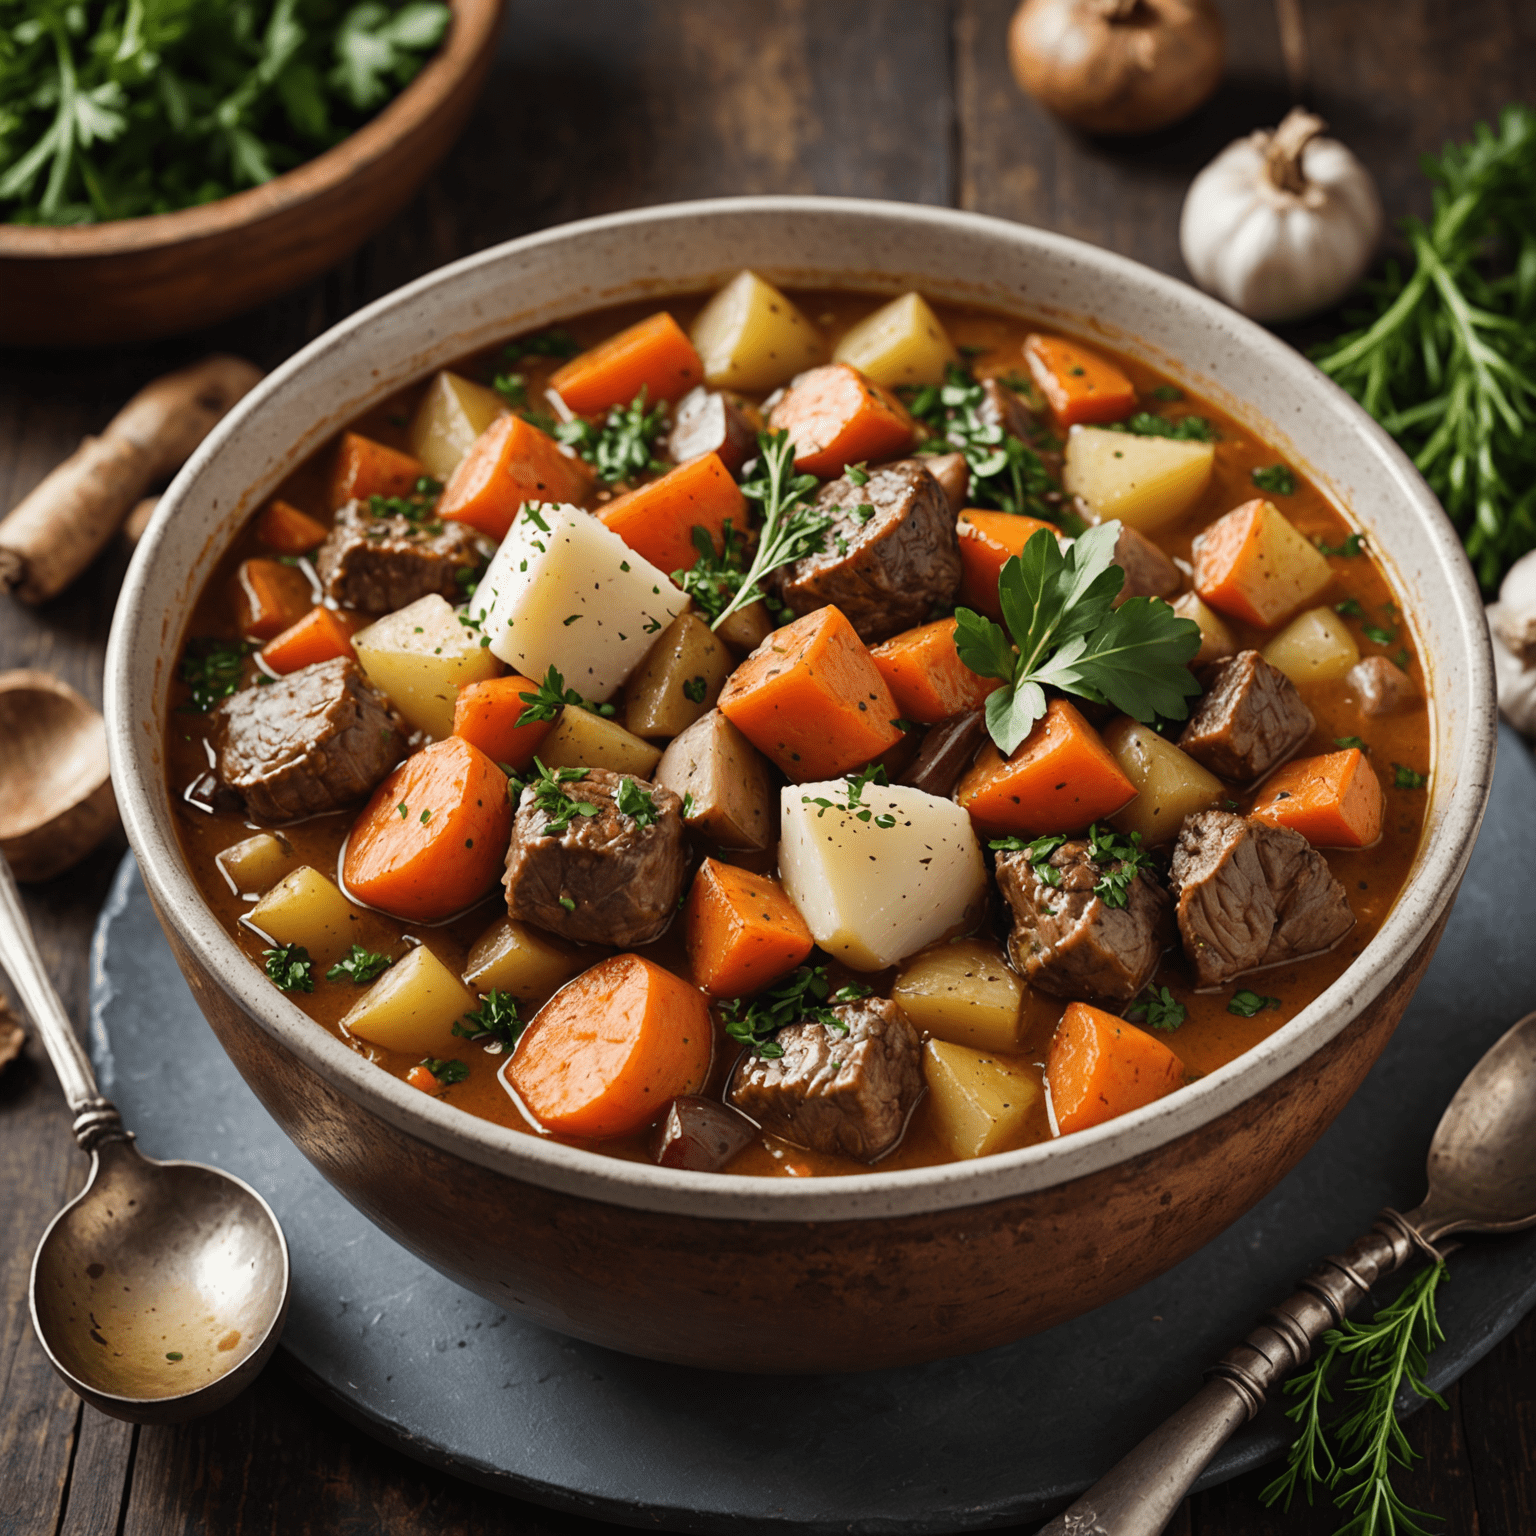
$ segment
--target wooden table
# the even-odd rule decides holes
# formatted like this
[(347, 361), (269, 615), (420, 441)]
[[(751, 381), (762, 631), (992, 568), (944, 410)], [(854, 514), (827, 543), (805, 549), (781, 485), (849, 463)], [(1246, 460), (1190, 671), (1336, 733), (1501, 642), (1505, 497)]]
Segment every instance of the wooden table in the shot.
[[(1049, 122), (1014, 90), (1002, 49), (1011, 0), (869, 0), (861, 6), (793, 0), (750, 6), (714, 0), (514, 0), (500, 58), (465, 139), (404, 215), (349, 262), (304, 290), (210, 334), (131, 350), (5, 356), (0, 368), (0, 506), (9, 506), (146, 379), (218, 345), (273, 366), (350, 310), (441, 263), (535, 228), (623, 207), (715, 195), (796, 191), (952, 204), (1058, 229), (1183, 275), (1176, 239), (1178, 206), (1189, 177), (1232, 136), (1278, 120), (1289, 103), (1272, 0), (1220, 0), (1229, 27), (1229, 76), (1216, 98), (1184, 126), (1125, 145), (1088, 142)], [(278, 1368), (222, 1413), (187, 1427), (137, 1430), (84, 1409), (49, 1370), (25, 1317), (29, 1257), (45, 1221), (78, 1186), (83, 1170), (51, 1072), (34, 1042), (0, 1081), (0, 1526), (5, 1536), (257, 1531), (535, 1532), (604, 1528), (485, 1493), (386, 1450), (316, 1405)], [(1536, 78), (1536, 8), (1517, 0), (1305, 0), (1314, 106), (1372, 167), (1393, 216), (1428, 208), (1417, 158), (1489, 117)], [(1408, 1431), (1425, 1460), (1402, 1481), (1408, 1498), (1442, 1516), (1451, 1535), (1536, 1532), (1536, 1313), (1451, 1391), (1449, 1413), (1424, 1412)], [(127, 551), (113, 549), (68, 593), (40, 611), (0, 601), (0, 666), (48, 668), (98, 699), (103, 647)], [(26, 893), (47, 962), (75, 1017), (85, 1014), (90, 929), (124, 844), (118, 839), (70, 874)], [(1192, 1500), (1172, 1529), (1232, 1536), (1326, 1533), (1336, 1526), (1330, 1510), (1264, 1511), (1255, 1474)]]

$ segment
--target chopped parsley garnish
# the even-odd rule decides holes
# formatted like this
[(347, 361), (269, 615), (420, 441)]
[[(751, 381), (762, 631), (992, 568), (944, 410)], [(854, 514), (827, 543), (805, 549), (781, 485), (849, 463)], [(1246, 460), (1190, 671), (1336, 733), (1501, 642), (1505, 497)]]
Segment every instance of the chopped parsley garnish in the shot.
[(595, 703), (587, 700), (574, 690), (565, 688), (562, 674), (551, 664), (543, 681), (538, 684), (535, 693), (521, 693), (517, 696), (525, 706), (515, 723), (518, 728), (535, 722), (553, 720), (563, 707), (570, 706), (580, 708), (604, 718), (610, 718), (616, 714), (616, 706), (610, 703)]
[(422, 810), (419, 819), (420, 824), (425, 825), (429, 823), (433, 814), (433, 810), (430, 808)]
[(1151, 1028), (1170, 1032), (1176, 1030), (1187, 1020), (1188, 1008), (1175, 998), (1167, 986), (1150, 985), (1142, 996), (1124, 1013), (1127, 1019), (1142, 1020)]
[(527, 1024), (520, 1016), (518, 1001), (513, 995), (494, 989), (483, 997), (479, 1008), (463, 1015), (461, 1020), (452, 1024), (452, 1035), (474, 1041), (490, 1039), (509, 1049), (515, 1045)]
[(1250, 1019), (1267, 1008), (1279, 1008), (1282, 1002), (1279, 998), (1260, 994), (1248, 989), (1243, 989), (1234, 994), (1227, 1004), (1227, 1011), (1232, 1014)]
[(289, 944), (263, 951), (264, 968), (268, 976), (280, 990), (313, 993), (314, 982), (311, 958), (306, 948), (296, 944)]
[(1348, 597), (1335, 605), (1335, 611), (1342, 616), (1359, 618), (1364, 616), (1364, 609), (1357, 599)]
[(1298, 483), (1292, 470), (1286, 464), (1280, 463), (1275, 465), (1252, 469), (1251, 478), (1255, 486), (1269, 494), (1290, 495), (1295, 493)]
[(615, 798), (616, 808), (639, 828), (644, 829), (654, 825), (659, 819), (660, 815), (651, 793), (642, 789), (634, 779), (626, 775), (621, 779)]
[(1364, 546), (1364, 535), (1357, 532), (1351, 532), (1345, 538), (1342, 543), (1336, 546), (1331, 546), (1321, 536), (1315, 537), (1313, 542), (1320, 553), (1326, 556), (1353, 558), (1361, 554)]
[(493, 375), (491, 386), (511, 407), (519, 407), (527, 404), (526, 376), (519, 372), (503, 372)]
[(376, 519), (400, 517), (414, 524), (430, 523), (438, 499), (444, 487), (442, 483), (428, 476), (418, 478), (411, 496), (403, 497), (387, 497), (375, 494), (366, 499), (369, 514)]
[[(473, 596), (478, 588), (479, 581), (484, 572), (484, 567), (476, 566), (461, 566), (455, 570), (455, 581), (466, 598)], [(461, 615), (459, 621), (467, 627), (478, 627), (478, 620)]]
[[(846, 1034), (849, 1026), (834, 1014), (828, 1003), (829, 984), (824, 966), (802, 966), (749, 1001), (738, 997), (720, 1005), (726, 1033), (765, 1059), (783, 1056), (783, 1049), (773, 1037), (780, 1029), (796, 1023), (813, 1021)], [(850, 1003), (871, 995), (872, 988), (859, 984), (847, 984), (830, 997), (830, 1004)]]
[(1210, 421), (1197, 415), (1188, 415), (1174, 419), (1156, 413), (1138, 412), (1124, 421), (1107, 425), (1107, 430), (1140, 436), (1209, 442), (1217, 442), (1218, 436)]
[(1384, 646), (1393, 644), (1398, 636), (1395, 628), (1385, 627), (1373, 623), (1363, 625), (1361, 632), (1366, 638), (1374, 643)]
[(345, 956), (326, 971), (326, 979), (333, 981), (349, 980), (358, 985), (364, 985), (373, 981), (394, 963), (389, 956), (368, 951), (364, 946), (353, 944)]
[(1050, 861), (1052, 855), (1069, 840), (1067, 834), (1047, 834), (1026, 842), (1016, 835), (991, 840), (988, 845), (991, 850), (998, 852), (1022, 852), (1026, 854), (1038, 880), (1049, 888), (1058, 889), (1063, 885), (1061, 873)]
[(536, 777), (530, 780), (534, 806), (546, 815), (547, 823), (543, 831), (544, 835), (562, 835), (576, 816), (589, 817), (598, 815), (598, 807), (590, 802), (576, 800), (566, 793), (564, 785), (584, 780), (590, 771), (586, 768), (564, 767), (550, 770), (535, 756)]
[(1362, 751), (1368, 751), (1366, 744), (1360, 736), (1342, 736), (1334, 739), (1334, 744), (1341, 749), (1358, 749)]
[(580, 418), (559, 424), (553, 436), (564, 445), (574, 447), (579, 455), (595, 469), (600, 479), (607, 484), (633, 480), (641, 474), (666, 468), (654, 453), (655, 443), (665, 430), (668, 409), (665, 401), (646, 411), (647, 390), (643, 386), (628, 406), (612, 408), (600, 427)]
[(1427, 776), (1395, 761), (1392, 766), (1394, 772), (1393, 787), (1399, 789), (1416, 790), (1425, 788), (1428, 781)]
[(532, 356), (566, 360), (577, 355), (580, 350), (579, 345), (567, 330), (559, 328), (553, 328), (508, 343), (502, 348), (501, 359), (507, 366), (514, 366), (525, 357)]
[(239, 687), (245, 658), (258, 648), (254, 642), (239, 640), (194, 639), (189, 641), (179, 669), (179, 677), (190, 687), (190, 696), (182, 711), (206, 714), (219, 702), (235, 693)]
[(459, 1059), (444, 1059), (424, 1058), (420, 1065), (426, 1067), (439, 1082), (445, 1086), (450, 1086), (469, 1078), (469, 1068)]
[(703, 704), (707, 693), (707, 683), (704, 675), (698, 675), (684, 681), (681, 686), (684, 697), (694, 704)]
[(802, 803), (819, 806), (818, 819), (829, 809), (837, 809), (853, 814), (857, 820), (885, 829), (895, 826), (895, 816), (890, 814), (876, 815), (871, 808), (862, 803), (862, 792), (871, 785), (888, 786), (889, 780), (885, 767), (878, 763), (867, 766), (855, 776), (844, 776), (844, 782), (847, 787), (847, 798), (845, 802), (834, 801), (823, 797), (802, 796)]
[(1172, 402), (1179, 401), (1185, 398), (1183, 391), (1177, 387), (1167, 384), (1162, 384), (1150, 390), (1150, 398), (1159, 402)]
[(850, 464), (844, 467), (844, 476), (856, 487), (861, 487), (869, 481), (869, 474), (867, 468), (867, 461), (862, 461), (856, 464)]
[(565, 895), (558, 897), (558, 904), (568, 913), (573, 913), (576, 908), (576, 903), (574, 899)]
[(681, 814), (684, 820), (693, 816), (695, 809), (694, 798), (691, 791), (685, 793), (682, 803)]
[(1151, 852), (1143, 848), (1140, 834), (1132, 832), (1128, 837), (1122, 837), (1107, 829), (1101, 831), (1096, 824), (1090, 827), (1088, 835), (1091, 859), (1101, 872), (1092, 892), (1109, 908), (1124, 908), (1127, 904), (1129, 889), (1138, 874), (1152, 864)]

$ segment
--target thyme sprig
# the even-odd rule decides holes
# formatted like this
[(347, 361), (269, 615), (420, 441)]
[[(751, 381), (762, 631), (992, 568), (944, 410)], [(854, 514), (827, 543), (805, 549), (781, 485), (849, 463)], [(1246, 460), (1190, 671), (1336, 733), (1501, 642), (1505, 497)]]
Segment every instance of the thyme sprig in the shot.
[(671, 572), (672, 580), (689, 596), (707, 621), (712, 622), (721, 617), (742, 586), (748, 566), (748, 538), (735, 529), (732, 518), (723, 522), (721, 551), (717, 552), (709, 531), (701, 525), (693, 526), (690, 537), (698, 556), (692, 568)]
[(542, 681), (538, 683), (533, 693), (519, 693), (518, 698), (525, 706), (514, 724), (519, 727), (538, 722), (552, 720), (567, 706), (580, 708), (604, 718), (612, 718), (616, 712), (616, 706), (610, 703), (599, 703), (587, 700), (575, 690), (566, 688), (563, 676), (555, 666), (551, 665)]

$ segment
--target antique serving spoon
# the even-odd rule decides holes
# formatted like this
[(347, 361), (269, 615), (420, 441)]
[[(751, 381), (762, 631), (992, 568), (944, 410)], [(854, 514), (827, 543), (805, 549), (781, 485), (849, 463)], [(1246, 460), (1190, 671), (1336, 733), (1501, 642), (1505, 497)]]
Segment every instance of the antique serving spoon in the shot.
[(1502, 1036), (1479, 1061), (1457, 1091), (1435, 1131), (1427, 1160), (1428, 1194), (1423, 1203), (1405, 1215), (1386, 1208), (1370, 1231), (1340, 1256), (1326, 1259), (1285, 1303), (1264, 1315), (1267, 1320), (1209, 1371), (1205, 1387), (1042, 1531), (1039, 1536), (1158, 1536), (1219, 1447), (1264, 1405), (1267, 1394), (1310, 1356), (1312, 1345), (1356, 1306), (1372, 1286), (1418, 1253), (1437, 1260), (1436, 1241), (1455, 1232), (1513, 1232), (1536, 1224), (1536, 1013), (1529, 1014)]
[(92, 1160), (85, 1188), (51, 1223), (36, 1250), (29, 1297), (34, 1329), (55, 1370), (77, 1394), (108, 1415), (137, 1422), (175, 1422), (213, 1410), (236, 1396), (259, 1372), (278, 1340), (287, 1311), (290, 1273), (287, 1247), (276, 1217), (261, 1196), (240, 1180), (199, 1163), (154, 1161), (138, 1152), (115, 1107), (99, 1094), (90, 1064), (45, 973), (8, 864), (0, 857), (0, 959), (41, 1035), (74, 1115), (73, 1134)]

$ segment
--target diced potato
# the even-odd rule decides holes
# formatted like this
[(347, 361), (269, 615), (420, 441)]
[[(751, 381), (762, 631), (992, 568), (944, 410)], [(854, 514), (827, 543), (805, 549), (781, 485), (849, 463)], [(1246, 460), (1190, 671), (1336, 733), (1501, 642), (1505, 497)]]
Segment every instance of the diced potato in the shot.
[(480, 994), (496, 990), (511, 994), (524, 1003), (537, 1007), (559, 987), (589, 964), (590, 955), (557, 941), (529, 926), (504, 916), (484, 932), (472, 947), (462, 979)]
[(411, 726), (441, 740), (452, 734), (454, 709), (460, 687), (503, 674), (505, 667), (481, 642), (481, 631), (460, 621), (460, 614), (440, 594), (430, 594), (358, 631), (353, 642), (360, 666), (370, 682), (387, 696)]
[(750, 654), (776, 627), (764, 601), (758, 600), (739, 608), (723, 621), (714, 633), (740, 655)]
[(1331, 607), (1320, 606), (1299, 615), (1262, 648), (1262, 656), (1296, 684), (1331, 681), (1343, 677), (1360, 658), (1358, 646), (1345, 622)]
[(1192, 542), (1193, 586), (1205, 602), (1225, 615), (1267, 628), (1289, 617), (1320, 594), (1333, 578), (1328, 561), (1270, 500), (1255, 498), (1217, 519)]
[(1137, 798), (1108, 819), (1118, 831), (1139, 834), (1149, 846), (1174, 839), (1186, 814), (1218, 806), (1227, 794), (1219, 779), (1149, 727), (1122, 716), (1103, 729), (1102, 737), (1124, 772), (1138, 788)]
[(536, 756), (548, 767), (578, 767), (601, 768), (642, 778), (649, 778), (662, 756), (662, 749), (635, 736), (614, 720), (603, 718), (579, 707), (566, 706), (554, 729), (541, 744)]
[(1239, 645), (1225, 621), (1194, 592), (1185, 592), (1171, 604), (1178, 616), (1194, 621), (1199, 626), (1202, 636), (1201, 646), (1191, 665), (1202, 666), (1235, 655)]
[[(864, 786), (859, 810), (848, 810), (849, 781), (840, 779), (787, 786), (781, 790), (780, 870), (783, 885), (821, 947), (856, 970), (881, 970), (957, 931), (980, 914), (987, 887), (987, 871), (969, 815), (955, 803), (907, 786)], [(814, 803), (831, 800), (831, 809)]]
[(1216, 449), (1212, 443), (1118, 433), (1100, 427), (1074, 426), (1069, 433), (1064, 456), (1063, 485), (1068, 492), (1081, 496), (1099, 521), (1117, 519), (1144, 533), (1151, 533), (1176, 519), (1194, 503), (1210, 481)]
[(904, 964), (891, 993), (918, 1028), (940, 1039), (983, 1050), (1011, 1052), (1019, 1050), (1023, 983), (1008, 967), (998, 945), (979, 939), (962, 939), (924, 951)]
[(450, 1056), (461, 1043), (451, 1028), (464, 1014), (478, 1009), (478, 997), (423, 944), (411, 950), (377, 980), (340, 1021), (345, 1032), (386, 1049), (434, 1057)]
[(691, 605), (687, 596), (594, 515), (572, 505), (528, 504), (520, 511), (476, 590), (471, 607), (490, 643), (490, 650), (523, 676), (542, 679), (552, 664), (562, 673), (567, 686), (598, 702), (606, 701), (640, 664), (662, 630)]
[(279, 945), (297, 944), (305, 948), (318, 969), (332, 964), (346, 953), (360, 932), (361, 912), (344, 897), (334, 882), (310, 866), (301, 866), (285, 877), (264, 896), (245, 918), (246, 923)]
[(750, 271), (743, 270), (706, 304), (692, 325), (691, 338), (701, 358), (708, 384), (752, 393), (775, 389), (798, 373), (828, 361), (827, 343), (821, 333), (781, 292)]
[(446, 483), (475, 440), (497, 416), (507, 413), (508, 405), (496, 392), (445, 370), (435, 376), (419, 404), (409, 430), (410, 450), (432, 476)]
[(1008, 1149), (1017, 1143), (1026, 1128), (1029, 1117), (1042, 1097), (1042, 1089), (1022, 1062), (1010, 1061), (940, 1039), (929, 1039), (924, 1048), (924, 1070), (931, 1106), (928, 1112), (954, 1157), (969, 1159)]
[(298, 857), (289, 841), (280, 834), (262, 832), (229, 847), (217, 855), (216, 862), (233, 892), (246, 899), (255, 899), (267, 891), (294, 867)]
[(876, 383), (885, 386), (943, 384), (947, 366), (959, 363), (959, 355), (938, 317), (920, 294), (912, 291), (888, 303), (851, 327), (840, 339), (833, 353), (833, 361), (849, 363)]
[(715, 708), (669, 744), (656, 770), (655, 779), (685, 799), (685, 823), (725, 848), (761, 850), (770, 847), (777, 833), (776, 802), (768, 763), (737, 727)]
[(715, 705), (719, 692), (736, 663), (724, 645), (701, 619), (691, 612), (682, 614), (660, 635), (626, 688), (625, 726), (637, 736), (669, 739), (679, 735)]

